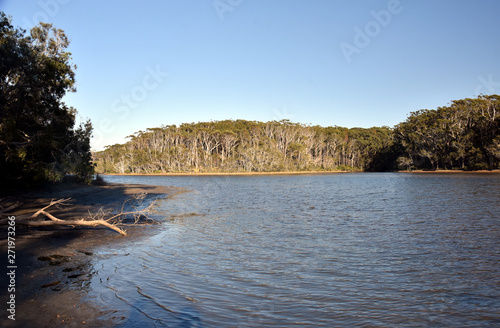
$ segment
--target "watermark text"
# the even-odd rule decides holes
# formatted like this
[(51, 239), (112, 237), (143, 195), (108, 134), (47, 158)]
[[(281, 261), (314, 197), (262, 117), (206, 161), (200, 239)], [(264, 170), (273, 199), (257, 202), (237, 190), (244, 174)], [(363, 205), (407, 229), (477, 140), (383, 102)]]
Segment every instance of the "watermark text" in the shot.
[(27, 30), (34, 26), (38, 25), (39, 22), (48, 22), (54, 17), (58, 14), (62, 6), (67, 4), (72, 0), (39, 0), (38, 4), (41, 10), (35, 12), (31, 18), (24, 16), (22, 19), (22, 28)]
[(236, 7), (240, 6), (243, 2), (243, 0), (214, 0), (212, 4), (218, 16), (221, 21), (224, 21), (224, 16), (225, 16), (227, 12), (233, 12)]
[(8, 230), (7, 265), (8, 286), (7, 287), (8, 298), (7, 305), (8, 318), (11, 320), (15, 320), (16, 310), (16, 271), (17, 267), (16, 262), (16, 247), (15, 243), (16, 231), (16, 220), (15, 216), (8, 216)]
[(350, 63), (354, 54), (359, 55), (363, 49), (367, 47), (371, 43), (372, 39), (376, 37), (381, 33), (382, 29), (386, 27), (391, 23), (393, 16), (398, 15), (404, 10), (400, 0), (389, 0), (386, 8), (379, 11), (371, 10), (370, 14), (373, 19), (367, 22), (363, 28), (356, 26), (354, 28), (355, 35), (352, 43), (342, 42), (339, 45), (342, 52), (347, 62)]

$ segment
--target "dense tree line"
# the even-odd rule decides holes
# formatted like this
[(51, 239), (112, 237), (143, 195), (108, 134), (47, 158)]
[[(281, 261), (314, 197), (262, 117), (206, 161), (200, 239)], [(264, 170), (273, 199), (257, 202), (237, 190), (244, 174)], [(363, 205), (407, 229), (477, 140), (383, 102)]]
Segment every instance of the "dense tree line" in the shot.
[[(310, 126), (285, 120), (268, 122), (232, 120), (164, 126), (134, 133), (127, 143), (110, 146), (104, 151), (93, 154), (99, 172), (114, 173), (219, 172), (245, 172), (327, 170), (357, 170), (380, 171), (403, 169), (454, 169), (471, 170), (500, 168), (500, 95), (491, 95), (454, 101), (448, 106), (410, 113), (406, 121), (393, 127), (354, 128)], [(82, 181), (89, 182), (94, 174), (90, 144), (92, 126), (90, 120), (75, 127), (76, 109), (67, 106), (62, 100), (65, 94), (75, 90), (75, 66), (71, 62), (71, 54), (65, 50), (70, 43), (64, 32), (49, 24), (41, 23), (32, 29), (29, 34), (12, 26), (9, 18), (0, 12), (0, 183), (30, 183), (38, 181), (59, 181), (66, 173), (73, 173)]]
[(0, 182), (3, 186), (7, 184), (27, 184), (43, 181), (59, 181), (66, 173), (75, 173), (80, 180), (88, 182), (92, 178), (94, 171), (90, 149), (90, 139), (93, 128), (89, 120), (75, 127), (76, 110), (66, 105), (62, 100), (65, 94), (75, 90), (75, 66), (71, 62), (71, 54), (65, 50), (70, 43), (63, 30), (57, 29), (50, 24), (41, 23), (32, 29), (27, 36), (25, 31), (12, 27), (10, 19), (0, 11)]
[(500, 164), (500, 96), (496, 95), (480, 96), (474, 99), (465, 99), (452, 102), (450, 106), (440, 107), (435, 110), (422, 110), (411, 113), (406, 121), (396, 126), (395, 131), (396, 144), (400, 145), (401, 155), (398, 160), (401, 167), (409, 168), (438, 169), (461, 169), (465, 170), (498, 169)]
[(351, 169), (368, 169), (373, 163), (372, 159), (378, 154), (392, 146), (392, 130), (386, 127), (366, 129), (354, 128), (309, 126), (284, 120), (264, 123), (260, 122), (240, 120), (224, 120), (226, 121), (205, 122), (167, 126), (140, 131), (133, 135), (127, 143), (110, 146), (104, 151), (94, 154), (99, 172), (136, 173), (198, 172), (250, 172), (322, 170)]
[(496, 169), (500, 167), (500, 115), (499, 111), (500, 97), (496, 95), (453, 101), (449, 107), (441, 107), (435, 110), (421, 110), (410, 114), (407, 120), (393, 128), (385, 127), (361, 128), (327, 127), (304, 125), (286, 120), (267, 122), (232, 120), (165, 126), (135, 133), (127, 143), (109, 146), (106, 150), (94, 154), (98, 171), (105, 173), (157, 173), (180, 172), (273, 172), (316, 170), (346, 170), (391, 171), (399, 169), (461, 169), (465, 170)]

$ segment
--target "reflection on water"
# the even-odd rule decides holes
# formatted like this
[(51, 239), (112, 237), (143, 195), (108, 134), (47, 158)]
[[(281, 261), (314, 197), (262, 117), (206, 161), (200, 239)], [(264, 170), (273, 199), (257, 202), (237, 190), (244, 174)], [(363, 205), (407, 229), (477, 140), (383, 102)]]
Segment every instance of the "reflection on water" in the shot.
[(223, 327), (388, 326), (419, 327), (494, 326), (500, 324), (499, 302), (500, 296), (500, 175), (488, 174), (439, 175), (413, 174), (335, 174), (298, 176), (106, 177), (106, 181), (180, 186), (193, 190), (165, 201), (161, 208), (169, 219), (159, 228), (158, 233), (126, 249), (119, 250), (120, 255), (96, 260), (92, 289), (111, 308), (116, 309), (124, 327)]

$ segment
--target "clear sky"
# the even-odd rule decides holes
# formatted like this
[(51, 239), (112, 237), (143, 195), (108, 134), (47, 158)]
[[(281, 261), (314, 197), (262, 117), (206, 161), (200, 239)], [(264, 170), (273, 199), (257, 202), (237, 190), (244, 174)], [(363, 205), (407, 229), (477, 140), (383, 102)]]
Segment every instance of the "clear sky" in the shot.
[(94, 125), (93, 149), (100, 150), (106, 145), (125, 142), (125, 137), (137, 131), (159, 126), (212, 120), (239, 119), (263, 121), (287, 119), (305, 124), (352, 127), (391, 126), (405, 120), (409, 112), (424, 108), (431, 109), (446, 105), (452, 100), (485, 94), (500, 93), (500, 0), (467, 1), (453, 0), (191, 0), (136, 1), (56, 0), (0, 0), (0, 10), (12, 16), (14, 25), (29, 29), (40, 20), (52, 23), (65, 31), (71, 40), (70, 51), (76, 66), (77, 92), (65, 97), (66, 104), (76, 107), (83, 118), (90, 118)]

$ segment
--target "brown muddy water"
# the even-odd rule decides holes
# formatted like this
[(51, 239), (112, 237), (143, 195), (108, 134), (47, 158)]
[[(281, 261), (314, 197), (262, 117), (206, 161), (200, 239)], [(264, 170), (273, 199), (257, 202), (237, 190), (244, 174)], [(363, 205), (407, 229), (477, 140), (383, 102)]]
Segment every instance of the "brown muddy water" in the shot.
[(184, 187), (193, 190), (162, 201), (160, 218), (167, 218), (154, 235), (133, 244), (99, 250), (93, 264), (95, 270), (91, 283), (91, 294), (116, 312), (122, 327), (454, 327), (498, 327), (500, 323), (500, 174), (367, 174), (343, 174), (291, 176), (108, 176), (104, 179), (111, 182), (150, 184)]

